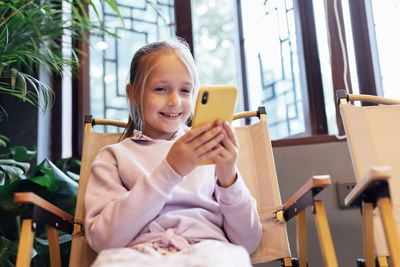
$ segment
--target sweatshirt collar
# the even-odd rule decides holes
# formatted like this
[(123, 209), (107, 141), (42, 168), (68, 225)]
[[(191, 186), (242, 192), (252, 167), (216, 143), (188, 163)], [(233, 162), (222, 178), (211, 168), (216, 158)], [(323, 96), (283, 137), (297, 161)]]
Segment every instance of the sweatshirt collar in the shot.
[[(147, 136), (140, 131), (136, 130), (135, 129), (130, 139), (134, 141), (152, 141), (150, 142), (157, 141), (158, 140)], [(185, 126), (186, 127), (179, 128), (175, 133), (171, 139), (172, 140), (176, 140), (185, 134), (189, 129), (189, 128)]]

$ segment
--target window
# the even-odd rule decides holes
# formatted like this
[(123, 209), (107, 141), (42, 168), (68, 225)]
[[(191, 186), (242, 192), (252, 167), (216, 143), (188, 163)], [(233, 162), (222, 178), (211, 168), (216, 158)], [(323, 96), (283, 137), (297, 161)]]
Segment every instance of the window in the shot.
[(325, 5), (324, 1), (314, 0), (313, 1), (314, 17), (315, 21), (317, 42), (317, 46), (319, 54), (319, 58), (321, 67), (321, 72), (323, 87), (324, 98), (325, 106), (325, 110), (327, 115), (328, 131), (329, 134), (338, 134), (338, 129), (336, 119), (335, 101), (334, 94), (332, 79), (331, 56), (330, 54), (328, 33), (327, 17), (325, 11)]
[(193, 26), (194, 48), (194, 55), (201, 85), (232, 85), (238, 87), (238, 66), (235, 47), (236, 35), (235, 17), (234, 6), (231, 0), (207, 0), (205, 1), (192, 1), (192, 14)]
[[(174, 4), (172, 0), (157, 1), (151, 2), (143, 0), (141, 1), (118, 0), (118, 10), (123, 18), (124, 25), (119, 17), (111, 9), (108, 5), (102, 6), (99, 1), (96, 7), (109, 31), (119, 36), (119, 39), (115, 39), (111, 36), (101, 35), (94, 33), (90, 33), (90, 100), (91, 114), (96, 118), (104, 118), (116, 120), (127, 121), (129, 112), (125, 90), (125, 86), (129, 81), (129, 74), (130, 62), (136, 50), (147, 43), (171, 37), (175, 35), (174, 21)], [(94, 20), (96, 15), (92, 7), (89, 14)], [(116, 127), (110, 127), (104, 131), (109, 131)]]
[(366, 11), (369, 16), (370, 26), (370, 33), (372, 52), (374, 60), (374, 68), (377, 78), (377, 82), (378, 94), (389, 98), (400, 99), (400, 87), (398, 79), (399, 74), (400, 50), (400, 34), (394, 25), (400, 25), (400, 0), (380, 1), (374, 0), (366, 1)]
[(292, 1), (243, 1), (241, 7), (243, 19), (243, 33), (246, 58), (247, 77), (249, 94), (249, 108), (254, 110), (261, 105), (267, 107), (269, 131), (272, 141), (290, 136), (303, 134), (306, 130), (304, 115), (304, 110), (306, 103), (302, 95), (306, 85), (303, 81), (304, 71), (299, 62), (298, 39), (296, 32), (295, 14)]
[[(335, 100), (335, 90), (346, 88), (351, 92), (383, 95), (389, 97), (400, 98), (398, 84), (395, 79), (400, 55), (396, 48), (400, 43), (400, 34), (391, 29), (399, 19), (399, 0), (392, 0), (384, 2), (375, 0), (349, 1), (325, 0), (246, 1), (220, 0), (192, 1), (188, 0), (176, 1), (169, 0), (159, 1), (118, 1), (128, 30), (122, 30), (118, 16), (108, 16), (107, 10), (100, 9), (110, 29), (124, 38), (115, 41), (93, 33), (91, 37), (91, 56), (90, 83), (93, 115), (116, 119), (127, 119), (126, 102), (124, 95), (128, 74), (127, 66), (134, 50), (145, 43), (170, 36), (180, 31), (179, 35), (194, 40), (194, 55), (199, 71), (201, 85), (220, 84), (235, 84), (241, 93), (238, 110), (253, 109), (260, 105), (266, 105), (270, 132), (272, 140), (287, 139), (282, 145), (312, 142), (337, 141), (336, 137), (327, 135), (345, 134)], [(186, 8), (177, 8), (178, 3)]]

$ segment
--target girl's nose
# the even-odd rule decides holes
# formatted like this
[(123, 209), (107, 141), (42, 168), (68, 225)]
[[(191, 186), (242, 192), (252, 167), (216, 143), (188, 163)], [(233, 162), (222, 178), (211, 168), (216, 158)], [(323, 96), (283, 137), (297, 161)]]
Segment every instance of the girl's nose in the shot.
[(181, 102), (181, 100), (179, 94), (176, 92), (171, 92), (169, 96), (168, 103), (169, 106), (176, 106), (180, 104)]

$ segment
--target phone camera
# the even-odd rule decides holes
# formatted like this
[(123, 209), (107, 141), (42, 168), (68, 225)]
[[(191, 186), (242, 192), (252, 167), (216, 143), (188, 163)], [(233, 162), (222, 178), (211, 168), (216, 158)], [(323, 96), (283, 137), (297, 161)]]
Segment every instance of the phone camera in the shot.
[(206, 104), (208, 100), (208, 91), (205, 91), (202, 95), (202, 101), (201, 99), (202, 104)]

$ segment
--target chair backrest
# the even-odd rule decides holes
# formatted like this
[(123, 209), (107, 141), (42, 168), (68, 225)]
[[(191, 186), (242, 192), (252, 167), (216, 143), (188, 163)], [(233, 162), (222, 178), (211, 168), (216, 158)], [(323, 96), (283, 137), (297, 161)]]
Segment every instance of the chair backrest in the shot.
[[(374, 106), (356, 106), (345, 103), (340, 105), (342, 117), (346, 132), (348, 145), (353, 163), (354, 172), (358, 181), (362, 179), (373, 166), (391, 166), (392, 170), (392, 175), (389, 181), (390, 194), (396, 220), (399, 228), (400, 220), (400, 196), (398, 192), (400, 189), (400, 105)], [(381, 229), (382, 225), (378, 217), (374, 222), (376, 226), (375, 235), (377, 251), (378, 255), (388, 255), (388, 252), (385, 239)]]
[(240, 146), (238, 161), (238, 168), (245, 181), (246, 185), (249, 189), (252, 195), (256, 198), (258, 210), (263, 229), (262, 238), (258, 247), (255, 252), (251, 254), (252, 264), (257, 263), (266, 262), (291, 256), (285, 223), (279, 223), (274, 216), (274, 212), (282, 209), (282, 205), (271, 143), (266, 120), (262, 119), (261, 121), (249, 126), (235, 127)]
[[(265, 262), (291, 256), (286, 229), (286, 225), (278, 222), (274, 217), (274, 213), (282, 208), (271, 143), (269, 137), (267, 124), (264, 114), (263, 120), (250, 126), (235, 127), (240, 146), (238, 161), (238, 167), (252, 195), (256, 198), (258, 210), (263, 227), (262, 239), (257, 249), (251, 256), (253, 263)], [(120, 137), (120, 133), (105, 134), (91, 131), (87, 123), (84, 138), (81, 169), (75, 219), (84, 222), (85, 213), (84, 208), (84, 196), (91, 165), (99, 150), (106, 145), (116, 143)], [(70, 266), (90, 266), (96, 256), (96, 254), (89, 246), (83, 234), (74, 234), (71, 247)]]
[[(84, 196), (90, 171), (90, 167), (94, 159), (101, 148), (107, 145), (117, 143), (122, 133), (102, 133), (91, 131), (91, 123), (87, 123), (86, 128), (85, 126), (84, 141), (82, 151), (81, 167), (80, 174), (79, 185), (75, 215), (75, 221), (84, 222), (85, 215), (84, 204)], [(71, 248), (70, 261), (69, 266), (75, 266), (86, 267), (91, 265), (96, 257), (96, 253), (92, 250), (88, 244), (84, 234), (80, 229), (79, 225), (75, 225)]]

